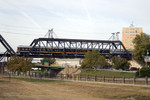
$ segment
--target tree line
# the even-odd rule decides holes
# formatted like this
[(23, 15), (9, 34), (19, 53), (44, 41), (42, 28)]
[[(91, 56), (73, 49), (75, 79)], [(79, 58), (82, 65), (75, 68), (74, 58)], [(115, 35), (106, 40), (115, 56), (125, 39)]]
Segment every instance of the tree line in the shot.
[[(102, 68), (106, 67), (110, 65), (110, 61), (109, 63), (107, 59), (106, 61), (106, 59), (103, 55), (99, 55), (99, 51), (97, 50), (91, 50), (93, 51), (89, 51), (85, 54), (85, 58), (82, 62), (81, 68), (84, 68), (82, 69), (87, 68), (91, 68), (96, 69), (97, 67)], [(120, 69), (124, 70), (129, 69), (130, 63), (125, 59), (121, 58), (117, 56), (115, 56), (111, 59), (112, 63), (112, 67), (116, 69)]]
[[(31, 71), (31, 69), (35, 66), (32, 62), (33, 59), (31, 58), (20, 57), (16, 56), (12, 56), (12, 58), (11, 56), (7, 63), (6, 67), (9, 71), (16, 72), (22, 72), (26, 73), (27, 71)], [(50, 65), (54, 63), (55, 63), (56, 59), (54, 58), (45, 58), (41, 60), (41, 65), (42, 63), (44, 66), (44, 62), (48, 62), (49, 64)]]

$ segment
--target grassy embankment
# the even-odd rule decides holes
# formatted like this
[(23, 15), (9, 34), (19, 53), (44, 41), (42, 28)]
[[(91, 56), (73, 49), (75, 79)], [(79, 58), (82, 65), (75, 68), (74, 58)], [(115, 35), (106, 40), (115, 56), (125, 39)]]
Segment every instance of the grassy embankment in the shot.
[[(135, 73), (129, 72), (122, 72), (114, 71), (100, 70), (95, 70), (97, 71), (90, 69), (92, 70), (86, 70), (81, 72), (82, 75), (96, 75), (100, 76), (113, 77), (113, 76), (116, 77), (134, 77), (135, 75)], [(44, 74), (48, 72), (46, 71), (33, 71), (31, 72), (35, 72), (39, 74)]]
[(117, 72), (113, 71), (99, 70), (94, 71), (96, 70), (84, 70), (86, 71), (82, 71), (81, 74), (86, 75), (84, 74), (89, 75), (96, 75), (100, 76), (113, 77), (111, 76), (118, 77), (134, 77), (135, 75), (135, 73), (127, 72)]

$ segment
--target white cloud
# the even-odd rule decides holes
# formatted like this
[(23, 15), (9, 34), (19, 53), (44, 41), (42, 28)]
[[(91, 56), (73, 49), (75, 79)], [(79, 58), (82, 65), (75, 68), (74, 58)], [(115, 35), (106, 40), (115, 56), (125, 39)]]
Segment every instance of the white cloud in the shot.
[(32, 22), (30, 23), (32, 23), (39, 28), (42, 28), (37, 22), (26, 13), (22, 11), (19, 12), (30, 21)]

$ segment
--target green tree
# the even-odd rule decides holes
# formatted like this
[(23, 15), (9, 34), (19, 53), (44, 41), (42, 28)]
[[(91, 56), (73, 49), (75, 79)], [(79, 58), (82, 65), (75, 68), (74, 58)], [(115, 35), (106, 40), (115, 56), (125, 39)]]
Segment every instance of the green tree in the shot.
[(85, 54), (85, 58), (82, 63), (81, 68), (91, 68), (92, 56), (92, 55), (91, 51), (89, 51)]
[(35, 66), (31, 63), (32, 59), (30, 58), (26, 58), (22, 57), (12, 56), (8, 61), (6, 67), (8, 70), (16, 72), (15, 71), (21, 72), (25, 72), (30, 71), (33, 66)]
[(144, 58), (147, 52), (147, 50), (150, 50), (150, 36), (144, 33), (142, 33), (138, 35), (137, 34), (133, 41), (134, 45), (133, 55), (136, 61), (137, 60), (139, 62), (144, 64)]
[(99, 53), (99, 51), (95, 50), (91, 50), (93, 51), (88, 51), (85, 56), (85, 58), (82, 63), (81, 68), (92, 68), (96, 69), (96, 67), (103, 67), (103, 66), (107, 65), (107, 61), (106, 61), (104, 56), (100, 56)]
[(94, 64), (97, 66), (101, 66), (102, 67), (108, 65), (108, 63), (105, 58), (105, 57), (101, 55), (102, 56), (99, 56), (96, 63)]
[(110, 60), (112, 60), (113, 66), (113, 68), (118, 69), (120, 69), (124, 70), (129, 69), (130, 63), (125, 59), (115, 56)]
[(56, 59), (54, 58), (45, 58), (41, 60), (41, 62), (44, 66), (44, 62), (48, 62), (50, 64), (48, 65), (55, 63)]

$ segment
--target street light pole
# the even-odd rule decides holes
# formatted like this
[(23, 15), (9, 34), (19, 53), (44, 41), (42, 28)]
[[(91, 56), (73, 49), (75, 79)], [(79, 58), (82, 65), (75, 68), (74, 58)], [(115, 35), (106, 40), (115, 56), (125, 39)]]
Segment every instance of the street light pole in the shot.
[[(149, 53), (147, 49), (147, 59), (149, 59), (148, 57)], [(148, 60), (146, 62), (146, 68), (147, 66), (147, 62)]]

